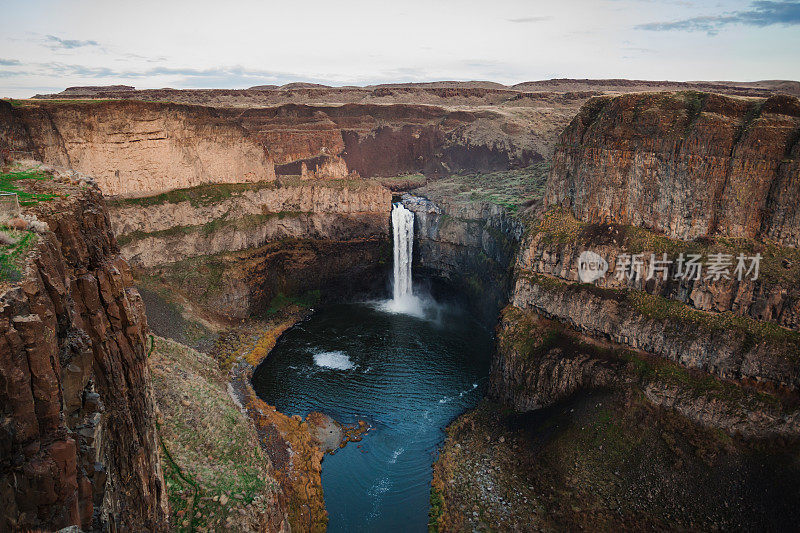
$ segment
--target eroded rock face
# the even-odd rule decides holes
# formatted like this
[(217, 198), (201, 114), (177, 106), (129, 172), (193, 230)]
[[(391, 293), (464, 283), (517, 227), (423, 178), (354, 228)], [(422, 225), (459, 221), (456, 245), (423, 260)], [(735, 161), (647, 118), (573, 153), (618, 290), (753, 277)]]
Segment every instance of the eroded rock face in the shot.
[(160, 469), (154, 412), (146, 368), (146, 322), (144, 308), (125, 261), (120, 257), (101, 195), (95, 188), (72, 188), (69, 197), (32, 208), (53, 230), (40, 235), (24, 271), (24, 279), (0, 296), (0, 391), (2, 410), (0, 480), (0, 530), (57, 529), (71, 525), (141, 531), (166, 529), (166, 495)]
[(228, 192), (225, 185), (207, 186), (200, 191), (175, 191), (178, 196), (193, 194), (192, 198), (174, 201), (156, 197), (114, 201), (111, 211), (113, 225), (122, 244), (122, 254), (137, 268), (165, 280), (215, 314), (239, 318), (263, 311), (277, 294), (300, 295), (308, 291), (320, 291), (323, 298), (357, 294), (368, 287), (381, 290), (391, 252), (389, 243), (391, 191), (372, 182), (301, 181), (294, 185), (256, 184)]
[[(660, 93), (598, 98), (588, 102), (561, 136), (545, 192), (545, 206), (531, 222), (516, 259), (514, 289), (499, 332), (498, 350), (492, 365), (492, 396), (522, 412), (550, 405), (586, 388), (632, 388), (654, 404), (668, 407), (703, 425), (752, 436), (800, 434), (800, 417), (795, 404), (800, 379), (797, 257), (798, 142), (800, 138), (800, 106), (795, 98), (777, 96), (762, 100), (747, 100), (700, 93)], [(707, 262), (711, 253), (761, 255), (759, 276), (713, 278), (706, 269), (700, 277), (678, 275), (674, 262), (679, 254), (698, 254)], [(578, 259), (585, 250), (602, 259), (609, 272), (591, 282), (579, 278)], [(641, 254), (639, 274), (616, 275), (623, 254)], [(652, 255), (672, 259), (664, 272), (649, 276)]]
[(405, 194), (401, 202), (415, 214), (414, 224), (415, 244), (413, 261), (416, 269), (423, 273), (444, 279), (465, 292), (483, 315), (491, 321), (495, 319), (498, 311), (507, 301), (511, 271), (518, 243), (523, 231), (521, 223), (507, 214), (502, 207), (489, 203), (457, 203), (442, 199), (430, 200), (426, 198)]
[(614, 98), (605, 97), (594, 99), (585, 105), (561, 136), (547, 185), (546, 204), (567, 206), (578, 219), (587, 222), (613, 222), (643, 226), (683, 240), (710, 235), (753, 238), (767, 237), (787, 246), (800, 246), (800, 212), (797, 208), (800, 184), (800, 101), (790, 96), (773, 96), (765, 100), (746, 100), (711, 94), (689, 92), (626, 95)]
[(798, 336), (790, 333), (774, 337), (754, 335), (743, 328), (701, 324), (688, 314), (673, 316), (656, 307), (660, 303), (635, 292), (631, 295), (609, 291), (595, 290), (590, 286), (552, 282), (544, 278), (523, 276), (517, 280), (512, 301), (513, 305), (521, 309), (529, 309), (567, 324), (580, 331), (669, 359), (689, 368), (700, 369), (722, 378), (735, 380), (752, 379), (786, 387), (795, 392), (800, 384), (800, 363), (796, 356)]
[[(548, 321), (535, 313), (525, 314), (512, 307), (504, 310), (498, 329), (498, 347), (491, 366), (490, 396), (511, 406), (518, 412), (526, 412), (547, 407), (571, 395), (580, 390), (610, 385), (618, 381), (620, 364), (593, 357), (590, 353), (570, 350), (551, 341), (552, 346), (547, 346), (547, 337), (553, 333), (548, 327)], [(540, 350), (532, 349), (531, 342)]]
[(197, 203), (188, 200), (175, 203), (117, 204), (111, 208), (112, 225), (116, 235), (123, 235), (135, 232), (149, 233), (166, 230), (178, 226), (188, 226), (204, 224), (223, 218), (227, 215), (242, 217), (247, 215), (292, 213), (359, 215), (364, 213), (381, 214), (388, 213), (391, 200), (391, 191), (377, 184), (366, 184), (353, 188), (330, 186), (310, 182), (301, 186), (267, 187), (241, 191), (219, 202)]
[[(29, 151), (31, 156), (51, 165), (70, 168), (96, 178), (105, 195), (141, 196), (208, 183), (271, 181), (278, 175), (297, 175), (310, 180), (393, 176), (405, 173), (445, 174), (459, 170), (490, 170), (525, 166), (543, 159), (545, 150), (539, 137), (529, 131), (526, 117), (499, 113), (493, 110), (454, 111), (442, 106), (401, 104), (385, 105), (366, 104), (322, 105), (292, 104), (247, 109), (130, 101), (118, 101), (86, 103), (55, 103), (43, 101), (17, 108), (5, 103), (0, 116), (0, 148)], [(559, 125), (565, 121), (561, 110)]]
[[(654, 270), (654, 275), (649, 277), (652, 259), (662, 259), (663, 243), (651, 242), (648, 249), (645, 234), (644, 245), (624, 235), (629, 228), (605, 225), (587, 225), (571, 240), (561, 239), (546, 231), (536, 232), (526, 239), (517, 257), (517, 268), (519, 272), (540, 274), (569, 282), (580, 282), (577, 267), (581, 253), (589, 249), (608, 262), (608, 273), (592, 283), (599, 287), (620, 290), (635, 290), (684, 303), (698, 310), (719, 313), (729, 312), (756, 320), (772, 322), (791, 329), (800, 330), (800, 288), (794, 267), (796, 250), (764, 247), (758, 278), (754, 280), (752, 274), (739, 280), (735, 275), (717, 280), (704, 273), (701, 277), (675, 278), (675, 264), (670, 265), (668, 275)], [(682, 248), (698, 253), (727, 253), (733, 257), (742, 252), (752, 253), (745, 247), (734, 246), (728, 249), (708, 244), (704, 246), (684, 241), (671, 241), (674, 250), (667, 254), (668, 259), (674, 261)], [(616, 270), (623, 253), (641, 254), (642, 265), (638, 276), (617, 275)], [(778, 257), (779, 252), (787, 252), (789, 258)], [(561, 215), (557, 215), (551, 217), (557, 220)]]
[(261, 146), (241, 125), (227, 119), (214, 109), (192, 106), (121, 101), (104, 103), (30, 106), (13, 110), (16, 120), (24, 125), (30, 137), (29, 143), (36, 155), (47, 164), (70, 168), (94, 177), (105, 195), (147, 195), (182, 187), (189, 187), (209, 182), (230, 183), (275, 180), (274, 167)]

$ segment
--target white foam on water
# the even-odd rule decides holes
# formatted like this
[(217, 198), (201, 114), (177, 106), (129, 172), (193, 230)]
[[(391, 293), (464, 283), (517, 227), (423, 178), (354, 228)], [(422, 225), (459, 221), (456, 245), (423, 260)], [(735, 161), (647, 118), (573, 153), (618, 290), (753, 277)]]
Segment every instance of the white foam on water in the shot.
[(466, 390), (459, 393), (459, 397), (463, 397), (466, 394), (476, 389), (478, 385), (477, 383), (473, 383), (471, 389)]
[(393, 452), (391, 457), (388, 462), (390, 463), (388, 464), (395, 464), (397, 460), (398, 457), (405, 451), (405, 447), (400, 447), (400, 448), (394, 451)]
[(374, 499), (372, 509), (368, 517), (371, 520), (377, 518), (381, 500), (383, 495), (390, 490), (392, 483), (388, 477), (384, 477), (379, 480), (369, 489), (368, 494), (370, 496)]
[(326, 352), (322, 352), (314, 353), (313, 356), (315, 364), (320, 367), (335, 370), (350, 370), (356, 367), (355, 366), (347, 355), (341, 351), (330, 351)]
[(409, 315), (419, 318), (425, 318), (425, 302), (421, 299), (412, 294), (407, 294), (398, 298), (383, 301), (378, 303), (376, 308), (381, 311), (389, 313)]

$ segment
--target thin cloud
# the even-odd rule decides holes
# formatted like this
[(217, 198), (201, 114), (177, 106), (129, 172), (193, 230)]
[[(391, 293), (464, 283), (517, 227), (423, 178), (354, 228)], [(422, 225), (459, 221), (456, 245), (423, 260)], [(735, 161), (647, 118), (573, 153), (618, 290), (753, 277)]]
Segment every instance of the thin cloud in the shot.
[(523, 17), (519, 18), (505, 19), (509, 22), (514, 23), (534, 23), (547, 21), (553, 18), (550, 16), (533, 16), (529, 17)]
[(633, 52), (638, 52), (648, 54), (655, 53), (655, 50), (648, 48), (634, 47), (626, 46), (621, 49)]
[(716, 35), (722, 27), (733, 24), (739, 24), (758, 27), (764, 27), (774, 25), (800, 25), (800, 2), (788, 2), (758, 1), (751, 4), (751, 9), (744, 11), (735, 11), (713, 16), (702, 16), (667, 22), (656, 22), (637, 25), (634, 29), (653, 31), (684, 31), (688, 32), (705, 31), (712, 35)]
[(56, 62), (25, 64), (26, 70), (0, 70), (0, 78), (21, 78), (33, 76), (69, 78), (78, 77), (88, 80), (97, 80), (107, 84), (121, 80), (138, 80), (156, 77), (173, 77), (176, 84), (189, 88), (208, 87), (230, 87), (261, 84), (273, 82), (281, 84), (293, 81), (309, 81), (319, 83), (330, 83), (331, 80), (319, 79), (295, 73), (269, 71), (257, 69), (250, 69), (240, 66), (226, 66), (204, 69), (158, 67), (141, 70), (130, 70), (101, 67), (92, 67), (76, 64), (68, 64)]
[(21, 65), (20, 61), (11, 59), (6, 59), (0, 58), (0, 66), (12, 66)]
[(97, 41), (91, 40), (81, 40), (65, 39), (52, 35), (46, 35), (44, 40), (46, 45), (52, 49), (73, 49), (85, 47), (98, 47), (101, 45)]

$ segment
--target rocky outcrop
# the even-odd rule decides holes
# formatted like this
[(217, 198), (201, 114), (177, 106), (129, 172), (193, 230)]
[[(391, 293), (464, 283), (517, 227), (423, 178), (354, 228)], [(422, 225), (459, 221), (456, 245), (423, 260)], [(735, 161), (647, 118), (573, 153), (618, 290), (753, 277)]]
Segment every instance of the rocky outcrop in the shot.
[[(215, 188), (209, 186), (197, 191), (186, 191), (186, 195), (175, 194), (174, 198), (160, 197), (112, 202), (111, 214), (113, 229), (117, 235), (125, 235), (163, 231), (182, 226), (197, 226), (224, 219), (230, 219), (253, 215), (265, 215), (283, 213), (331, 214), (341, 215), (380, 214), (385, 216), (387, 225), (391, 194), (386, 188), (374, 183), (335, 182), (323, 183), (308, 182), (294, 185), (258, 184), (238, 190), (230, 190), (222, 186)], [(212, 196), (215, 192), (220, 194), (217, 199)]]
[(545, 198), (546, 204), (566, 206), (580, 220), (586, 222), (612, 222), (642, 226), (682, 240), (713, 235), (749, 238), (768, 238), (787, 246), (800, 246), (800, 215), (796, 200), (800, 194), (800, 100), (787, 96), (773, 96), (764, 100), (746, 100), (705, 93), (675, 93), (638, 94), (593, 99), (585, 105), (559, 139)]
[[(274, 180), (275, 174), (301, 176), (307, 179), (338, 179), (350, 177), (384, 177), (417, 172), (444, 174), (460, 170), (486, 170), (522, 167), (543, 159), (546, 149), (538, 134), (530, 131), (527, 117), (487, 110), (454, 111), (445, 107), (403, 104), (385, 105), (366, 104), (316, 105), (286, 103), (274, 107), (226, 108), (122, 100), (75, 103), (41, 101), (14, 108), (5, 103), (0, 118), (0, 149), (11, 144), (48, 164), (69, 168), (94, 177), (106, 195), (140, 196), (207, 183), (236, 183)], [(552, 136), (557, 128), (550, 126), (547, 134)], [(14, 133), (21, 125), (23, 134)], [(564, 111), (557, 118), (565, 121)]]
[[(607, 274), (592, 282), (595, 286), (612, 289), (632, 289), (684, 303), (695, 309), (717, 313), (727, 313), (773, 323), (795, 330), (800, 330), (800, 286), (797, 282), (800, 275), (800, 253), (797, 249), (754, 241), (739, 241), (723, 238), (688, 241), (673, 239), (639, 228), (614, 224), (582, 224), (564, 211), (553, 210), (546, 213), (534, 224), (518, 255), (516, 268), (521, 272), (540, 274), (570, 282), (579, 282), (578, 266), (580, 255), (588, 250), (598, 255), (608, 263)], [(726, 254), (730, 259), (727, 277), (716, 279), (705, 270), (699, 276), (677, 276), (677, 260), (681, 254), (700, 254), (707, 265), (711, 254)], [(753, 274), (739, 276), (734, 273), (739, 253), (751, 257), (758, 253), (761, 257), (757, 279)], [(618, 272), (624, 254), (636, 254), (641, 264), (636, 275), (623, 275)], [(650, 276), (653, 260), (660, 261), (665, 253), (669, 262), (666, 272), (657, 270), (665, 265), (655, 265)], [(748, 258), (745, 267), (751, 266)]]
[[(696, 370), (688, 369), (685, 361), (673, 362), (643, 350), (635, 349), (636, 342), (631, 343), (624, 337), (615, 337), (625, 343), (604, 341), (595, 331), (582, 330), (592, 335), (585, 335), (570, 328), (573, 324), (559, 315), (552, 315), (560, 320), (548, 320), (533, 307), (523, 309), (509, 305), (502, 313), (498, 333), (497, 353), (492, 361), (489, 396), (521, 414), (555, 405), (581, 392), (600, 389), (634, 390), (634, 394), (657, 406), (668, 408), (701, 425), (751, 437), (786, 436), (794, 438), (800, 433), (800, 414), (794, 401), (781, 394), (774, 394), (756, 386), (753, 380), (727, 381)], [(620, 327), (611, 316), (612, 327)], [(595, 302), (590, 302), (590, 307), (596, 310)]]
[(98, 102), (79, 104), (43, 104), (12, 109), (14, 119), (23, 125), (29, 137), (28, 143), (33, 156), (51, 165), (69, 168), (94, 177), (105, 195), (149, 195), (164, 191), (212, 182), (223, 183), (269, 181), (274, 179), (274, 167), (260, 144), (240, 125), (211, 108), (160, 103), (128, 102)]
[[(499, 332), (498, 351), (493, 364), (491, 396), (521, 411), (544, 408), (583, 390), (609, 387), (633, 390), (653, 404), (667, 407), (701, 424), (751, 436), (798, 435), (800, 428), (796, 399), (800, 387), (798, 261), (797, 249), (798, 145), (800, 138), (800, 106), (795, 98), (774, 96), (764, 100), (747, 100), (700, 93), (656, 93), (599, 98), (588, 102), (561, 136), (545, 191), (544, 206), (531, 218), (515, 264), (515, 286)], [(680, 255), (696, 254), (707, 267), (714, 253), (732, 258), (726, 275), (681, 276), (676, 261)], [(589, 282), (579, 277), (578, 260), (588, 250), (603, 258), (608, 271)], [(734, 273), (738, 255), (760, 257), (759, 275)], [(639, 257), (641, 266), (618, 273), (624, 254)], [(651, 262), (666, 255), (668, 262), (650, 274)]]
[(498, 341), (497, 352), (492, 361), (490, 395), (522, 413), (547, 407), (581, 390), (606, 386), (617, 382), (621, 364), (596, 357), (590, 351), (577, 349), (567, 341), (568, 337), (556, 328), (554, 324), (535, 313), (525, 313), (511, 306), (503, 311), (498, 329)]
[(159, 461), (155, 420), (146, 362), (146, 340), (147, 324), (142, 303), (125, 260), (120, 257), (102, 197), (95, 187), (63, 186), (59, 192), (70, 196), (28, 208), (49, 225), (51, 231), (40, 234), (26, 261), (22, 279), (0, 295), (0, 404), (3, 410), (0, 425), (0, 530), (57, 529), (71, 525), (116, 530), (165, 530), (167, 502)]
[(261, 142), (277, 165), (278, 174), (302, 174), (305, 167), (307, 175), (321, 178), (340, 177), (355, 173), (363, 177), (387, 177), (410, 172), (447, 173), (458, 170), (485, 170), (524, 166), (543, 159), (541, 149), (533, 146), (535, 136), (526, 130), (524, 120), (504, 116), (492, 110), (454, 111), (439, 106), (398, 104), (390, 105), (358, 104), (326, 105), (285, 104), (277, 107), (249, 109), (232, 116)]
[(634, 291), (619, 291), (595, 289), (590, 285), (564, 284), (538, 276), (521, 276), (517, 281), (512, 302), (519, 309), (531, 309), (545, 316), (554, 318), (588, 334), (610, 339), (621, 344), (675, 361), (686, 367), (700, 369), (723, 378), (736, 380), (751, 379), (783, 386), (796, 391), (800, 385), (800, 362), (796, 352), (800, 339), (800, 334), (775, 328), (763, 328), (755, 321), (744, 320), (740, 322), (685, 309), (680, 304), (673, 306), (662, 299)]
[(413, 256), (415, 269), (423, 274), (443, 279), (465, 291), (479, 310), (493, 321), (498, 311), (507, 301), (511, 269), (523, 227), (519, 221), (507, 214), (501, 206), (490, 203), (459, 203), (441, 199), (432, 200), (419, 196), (404, 194), (401, 202), (415, 214), (414, 227), (415, 238)]
[(259, 248), (273, 242), (303, 239), (329, 241), (377, 240), (386, 236), (386, 214), (372, 214), (354, 215), (325, 213), (321, 214), (283, 212), (269, 215), (257, 215), (218, 222), (211, 227), (204, 225), (184, 227), (180, 226), (166, 231), (143, 235), (133, 240), (123, 239), (124, 244), (123, 251), (133, 266), (148, 267), (181, 261), (188, 258)]
[(378, 184), (366, 181), (322, 181), (282, 180), (277, 184), (212, 185), (151, 197), (114, 201), (111, 215), (125, 255), (145, 276), (166, 280), (170, 286), (217, 315), (240, 318), (263, 311), (276, 295), (301, 295), (309, 291), (320, 291), (322, 298), (354, 295), (367, 288), (381, 290), (391, 251), (388, 241), (390, 218), (391, 192)]

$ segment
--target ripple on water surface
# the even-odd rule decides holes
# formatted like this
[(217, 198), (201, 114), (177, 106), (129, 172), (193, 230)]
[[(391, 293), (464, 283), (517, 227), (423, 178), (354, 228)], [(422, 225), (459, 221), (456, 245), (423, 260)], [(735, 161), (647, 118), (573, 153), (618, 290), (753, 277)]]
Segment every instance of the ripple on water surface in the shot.
[(311, 411), (321, 411), (347, 424), (364, 418), (374, 427), (360, 444), (352, 443), (323, 460), (322, 479), (329, 518), (329, 531), (373, 530), (386, 531), (426, 531), (432, 461), (444, 435), (443, 428), (454, 418), (477, 403), (485, 390), (491, 344), (490, 333), (468, 315), (446, 307), (436, 307), (436, 321), (392, 312), (379, 305), (343, 304), (328, 307), (316, 313), (284, 334), (267, 360), (258, 367), (253, 378), (254, 388), (261, 397), (284, 413), (304, 416)]

